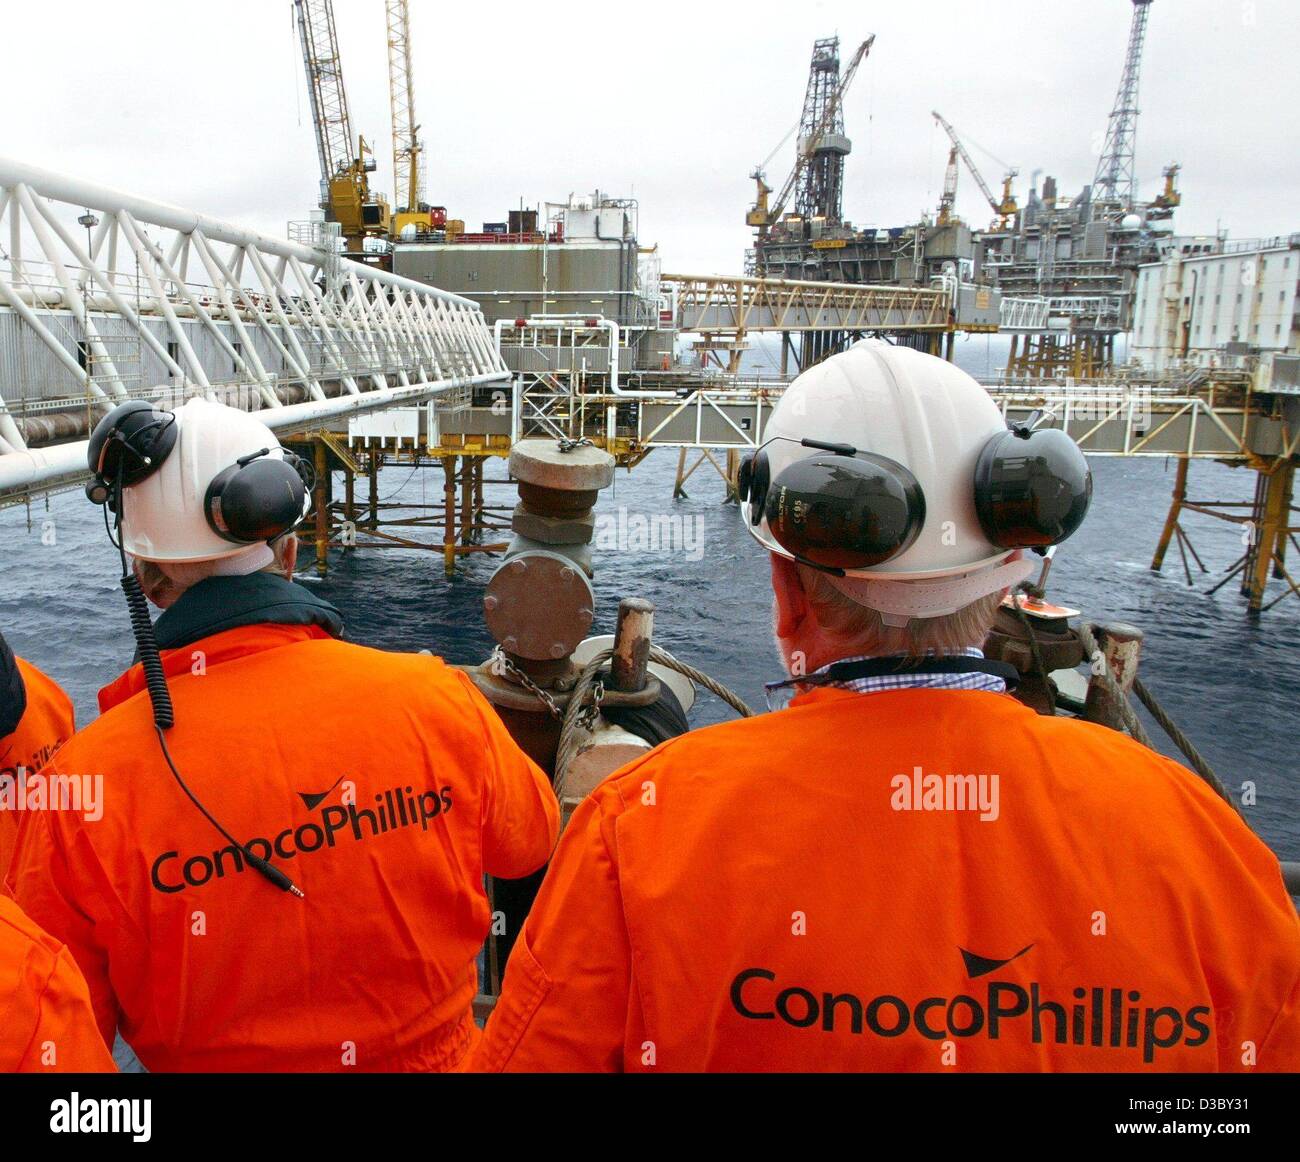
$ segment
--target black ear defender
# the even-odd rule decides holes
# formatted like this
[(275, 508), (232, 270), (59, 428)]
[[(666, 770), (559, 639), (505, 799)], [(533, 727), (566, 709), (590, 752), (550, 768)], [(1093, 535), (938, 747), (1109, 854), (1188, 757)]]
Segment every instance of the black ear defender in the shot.
[(304, 517), (308, 492), (314, 485), (314, 472), (308, 463), (290, 452), (283, 452), (284, 459), (270, 458), (270, 448), (265, 448), (239, 460), (216, 476), (207, 489), (204, 508), (208, 524), (217, 535), (232, 543), (247, 544), (273, 540), (293, 529)]
[(1028, 423), (1011, 426), (991, 439), (981, 452), (975, 473), (975, 503), (980, 525), (991, 542), (1001, 548), (1028, 548), (1042, 550), (1066, 540), (1081, 525), (1091, 501), (1092, 479), (1085, 455), (1071, 437), (1060, 429), (1033, 427), (1033, 416)]
[[(88, 443), (87, 460), (93, 476), (85, 489), (88, 499), (104, 508), (105, 529), (120, 555), (122, 571), (120, 582), (126, 600), (133, 634), (152, 707), (155, 732), (164, 760), (179, 788), (222, 837), (242, 852), (247, 862), (274, 886), (301, 898), (304, 894), (287, 874), (240, 842), (217, 820), (185, 782), (170, 753), (165, 734), (174, 724), (174, 709), (145, 594), (128, 560), (121, 534), (125, 488), (140, 483), (158, 470), (176, 445), (178, 433), (174, 414), (162, 411), (146, 401), (133, 401), (118, 406), (98, 422)], [(270, 449), (264, 449), (218, 475), (238, 483), (230, 503), (239, 532), (257, 532), (243, 540), (214, 529), (225, 538), (251, 544), (263, 539), (260, 528), (277, 528), (273, 536), (286, 532), (301, 520), (306, 492), (310, 490), (310, 466), (286, 451), (286, 461), (262, 461)], [(275, 473), (258, 472), (255, 478), (241, 479), (256, 462), (280, 470)], [(296, 495), (298, 507), (290, 521), (287, 517), (287, 503)], [(210, 503), (206, 507), (209, 524), (214, 524)], [(292, 476), (297, 492), (285, 477)], [(108, 513), (115, 514), (111, 527)], [(218, 503), (225, 493), (218, 491)]]
[(94, 504), (110, 506), (110, 511), (115, 511), (115, 488), (136, 485), (156, 471), (174, 447), (178, 436), (174, 415), (159, 409), (146, 401), (138, 400), (119, 405), (98, 422), (89, 440), (87, 454), (88, 466), (95, 477), (86, 486), (86, 495)]
[(760, 449), (742, 463), (738, 477), (739, 497), (750, 505), (750, 522), (757, 526), (765, 517), (774, 539), (802, 562), (833, 573), (872, 567), (901, 555), (915, 542), (925, 524), (926, 502), (918, 481), (907, 467), (887, 457), (859, 451), (851, 446), (804, 439), (800, 445), (825, 453), (793, 461), (772, 478), (766, 449)]

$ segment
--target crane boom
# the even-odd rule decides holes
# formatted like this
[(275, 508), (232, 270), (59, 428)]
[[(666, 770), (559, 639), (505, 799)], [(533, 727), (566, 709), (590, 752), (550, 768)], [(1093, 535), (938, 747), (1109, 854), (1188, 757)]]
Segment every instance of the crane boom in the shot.
[(995, 196), (986, 182), (951, 124), (936, 111), (932, 111), (932, 115), (945, 131), (952, 144), (950, 154), (948, 172), (951, 176), (952, 192), (950, 199), (947, 190), (947, 179), (945, 183), (945, 203), (941, 201), (941, 218), (946, 210), (951, 215), (955, 198), (956, 175), (955, 156), (959, 156), (973, 177), (991, 208), (998, 217), (991, 228), (1006, 229), (1019, 208), (1011, 189), (1012, 181), (1018, 172), (1015, 168), (1009, 168), (1004, 176), (1002, 194), (1000, 199)]
[(420, 207), (422, 146), (418, 136), (419, 127), (415, 118), (415, 104), (410, 37), (409, 9), (407, 0), (386, 0), (386, 10), (389, 80), (393, 143), (394, 199), (397, 212), (416, 212)]
[[(353, 136), (346, 92), (344, 88), (332, 0), (294, 0), (307, 78), (323, 188), (342, 170), (346, 169), (353, 159)], [(322, 208), (328, 208), (328, 195), (322, 197)]]
[(949, 139), (979, 187), (984, 196), (995, 213), (1000, 212), (1000, 205), (956, 133), (952, 125), (936, 111), (932, 111), (932, 115), (945, 131)]
[(873, 34), (859, 46), (833, 94), (813, 132), (802, 139), (795, 165), (776, 200), (767, 212), (767, 224), (779, 220), (796, 187), (800, 176), (812, 160), (819, 142), (831, 130), (836, 114), (860, 64), (868, 55), (875, 38)]

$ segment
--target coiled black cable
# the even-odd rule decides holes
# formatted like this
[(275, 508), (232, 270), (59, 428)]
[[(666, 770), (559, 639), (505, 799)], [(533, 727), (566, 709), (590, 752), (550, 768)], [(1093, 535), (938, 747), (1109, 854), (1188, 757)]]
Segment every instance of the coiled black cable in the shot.
[(161, 729), (170, 729), (174, 724), (174, 709), (145, 595), (138, 579), (132, 571), (120, 577), (120, 584), (125, 596), (133, 633), (153, 710), (154, 723)]

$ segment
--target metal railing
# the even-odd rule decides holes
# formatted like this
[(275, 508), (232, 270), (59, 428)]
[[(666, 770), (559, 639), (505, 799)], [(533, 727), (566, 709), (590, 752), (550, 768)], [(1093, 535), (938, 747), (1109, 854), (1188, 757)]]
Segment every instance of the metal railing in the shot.
[[(30, 448), (22, 421), (28, 412), (80, 412), (89, 422), (125, 398), (194, 394), (241, 399), (274, 429), (440, 396), (457, 407), (469, 386), (509, 378), (479, 307), (471, 300), (339, 256), (325, 229), (309, 244), (264, 235), (199, 214), (0, 158), (0, 306), (22, 321), (5, 332), (11, 350), (0, 349), (0, 365), (39, 367), (32, 381), (0, 383), (0, 499), (80, 471), (85, 443)], [(121, 366), (129, 346), (138, 353), (130, 375)]]

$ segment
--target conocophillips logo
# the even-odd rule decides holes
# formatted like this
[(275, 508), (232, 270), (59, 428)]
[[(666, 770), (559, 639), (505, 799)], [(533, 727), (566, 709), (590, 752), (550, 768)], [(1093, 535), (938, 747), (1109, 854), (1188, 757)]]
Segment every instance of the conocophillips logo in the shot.
[[(360, 808), (351, 804), (322, 807), (319, 822), (314, 820), (282, 829), (273, 839), (259, 837), (249, 840), (246, 845), (259, 858), (287, 860), (324, 849), (333, 849), (341, 840), (358, 842), (417, 824), (426, 833), (432, 821), (453, 810), (452, 786), (445, 785), (435, 790), (416, 792), (412, 786), (389, 788), (374, 795), (374, 807)], [(225, 876), (245, 872), (247, 865), (243, 852), (233, 843), (207, 854), (192, 855), (182, 861), (177, 850), (163, 852), (151, 864), (151, 878), (154, 889), (170, 894), (198, 887)], [(342, 776), (327, 792), (299, 794), (310, 811), (316, 809), (342, 781)]]
[[(850, 992), (820, 991), (778, 981), (777, 972), (754, 966), (740, 971), (731, 982), (730, 998), (733, 1009), (743, 1018), (759, 1021), (778, 1020), (789, 1026), (829, 1033), (871, 1034), (888, 1040), (910, 1033), (934, 1041), (982, 1036), (992, 1040), (1025, 1035), (1036, 1045), (1048, 1042), (1123, 1052), (1141, 1048), (1143, 1062), (1153, 1063), (1157, 1051), (1181, 1044), (1193, 1048), (1206, 1044), (1211, 1034), (1208, 1004), (1189, 1007), (1143, 1005), (1139, 989), (1083, 985), (1072, 989), (1072, 1001), (1046, 998), (1053, 986), (992, 980), (969, 993), (926, 997), (914, 1002), (889, 993), (867, 998)], [(1027, 953), (1032, 945), (1005, 959), (986, 958), (959, 948), (970, 979), (984, 977)]]

